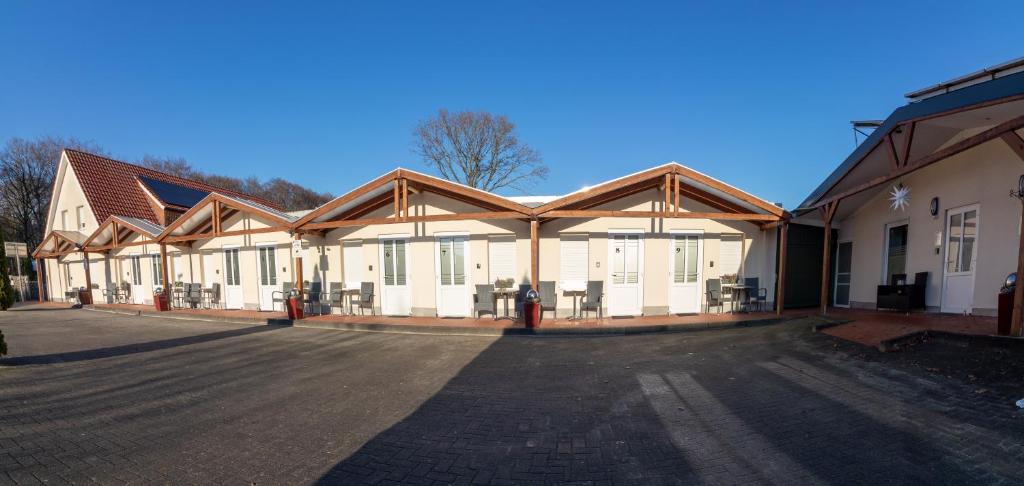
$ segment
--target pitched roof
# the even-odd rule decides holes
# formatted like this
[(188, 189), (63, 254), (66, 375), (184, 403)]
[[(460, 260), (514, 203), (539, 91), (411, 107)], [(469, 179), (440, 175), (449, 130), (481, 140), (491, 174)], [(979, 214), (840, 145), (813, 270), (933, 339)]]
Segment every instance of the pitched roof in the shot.
[(116, 215), (156, 222), (157, 218), (148, 202), (142, 188), (139, 183), (141, 177), (164, 182), (207, 193), (216, 192), (250, 200), (257, 203), (277, 209), (278, 205), (264, 199), (178, 177), (151, 169), (71, 149), (64, 150), (97, 220), (102, 222), (112, 215)]

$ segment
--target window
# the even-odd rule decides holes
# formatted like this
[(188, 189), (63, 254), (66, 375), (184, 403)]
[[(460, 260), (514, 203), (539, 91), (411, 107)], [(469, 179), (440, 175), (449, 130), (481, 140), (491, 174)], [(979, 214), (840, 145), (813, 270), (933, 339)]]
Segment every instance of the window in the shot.
[(719, 275), (739, 275), (741, 271), (743, 255), (743, 235), (739, 234), (721, 234), (719, 253)]
[(68, 230), (68, 211), (66, 210), (62, 210), (60, 214), (61, 227), (59, 228), (62, 230)]
[(588, 278), (589, 255), (588, 251), (589, 247), (589, 238), (585, 235), (572, 235), (570, 236), (563, 236), (560, 241), (560, 264), (559, 275), (560, 281), (570, 283), (581, 286), (585, 285)]
[(467, 238), (463, 236), (458, 236), (454, 237), (442, 237), (439, 241), (439, 257), (441, 285), (464, 285), (466, 280), (465, 269), (465, 246), (467, 242)]
[(137, 255), (130, 257), (131, 269), (131, 280), (132, 284), (138, 286), (142, 285), (141, 272), (141, 257)]
[(906, 272), (908, 233), (908, 225), (904, 224), (889, 226), (887, 230), (886, 241), (886, 260), (885, 284), (893, 284), (893, 275), (902, 275), (905, 282)]
[(77, 229), (85, 229), (85, 219), (84, 206), (77, 206), (76, 209), (76, 213)]
[(403, 239), (395, 240), (383, 240), (384, 262), (384, 283), (389, 286), (393, 285), (402, 286), (406, 285), (405, 253), (407, 241)]
[(611, 242), (612, 246), (612, 283), (617, 285), (638, 283), (639, 261), (639, 235), (635, 234), (619, 234), (614, 236)]
[(974, 255), (974, 248), (977, 235), (977, 210), (971, 210), (949, 216), (949, 228), (946, 269), (947, 273), (971, 272)]
[(161, 287), (164, 285), (162, 275), (160, 254), (151, 254), (151, 266), (153, 274), (154, 287)]
[(674, 242), (673, 257), (673, 283), (696, 283), (698, 272), (698, 248), (699, 236), (691, 234), (689, 235), (675, 235), (673, 238)]
[(274, 247), (270, 246), (258, 247), (258, 253), (260, 269), (260, 284), (263, 286), (273, 286), (277, 285), (276, 266), (276, 254)]
[(489, 278), (492, 283), (499, 279), (516, 278), (515, 269), (516, 241), (514, 237), (504, 236), (497, 236), (491, 238), (488, 244), (489, 256), (488, 260), (489, 266)]
[(363, 250), (361, 241), (348, 241), (343, 243), (343, 274), (344, 286), (347, 288), (359, 288), (363, 278)]
[(239, 254), (239, 248), (225, 249), (225, 285), (230, 286), (235, 286), (240, 285)]

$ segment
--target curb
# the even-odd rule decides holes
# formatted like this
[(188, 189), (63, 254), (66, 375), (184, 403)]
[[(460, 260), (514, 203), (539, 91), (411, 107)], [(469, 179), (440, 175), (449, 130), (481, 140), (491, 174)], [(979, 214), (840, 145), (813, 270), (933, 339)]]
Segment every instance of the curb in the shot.
[(907, 342), (920, 338), (929, 338), (933, 340), (964, 344), (978, 344), (1016, 350), (1024, 350), (1024, 339), (1015, 337), (991, 335), (975, 335), (936, 330), (922, 330), (882, 341), (878, 344), (877, 349), (882, 352), (892, 352), (900, 350)]
[(99, 309), (86, 305), (85, 310), (125, 315), (155, 317), (169, 319), (219, 322), (252, 325), (261, 324), (301, 328), (386, 333), (471, 336), (567, 337), (581, 337), (620, 336), (645, 334), (694, 332), (768, 326), (807, 317), (803, 315), (769, 318), (729, 323), (661, 324), (657, 325), (566, 328), (487, 328), (440, 326), (426, 326), (402, 324), (318, 322), (305, 319), (297, 321), (280, 318), (252, 319), (209, 316), (180, 316), (154, 311), (141, 311), (114, 309)]
[(811, 325), (811, 330), (814, 332), (819, 332), (825, 329), (838, 326), (852, 322), (854, 320), (846, 319), (841, 320), (827, 320), (829, 321), (815, 323)]

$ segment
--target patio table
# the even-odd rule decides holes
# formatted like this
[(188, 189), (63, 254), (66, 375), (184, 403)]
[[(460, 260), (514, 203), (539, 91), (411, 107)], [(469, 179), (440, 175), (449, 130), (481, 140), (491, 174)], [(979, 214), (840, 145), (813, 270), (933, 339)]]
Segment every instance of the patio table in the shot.
[(355, 301), (359, 296), (361, 291), (360, 287), (346, 287), (341, 290), (342, 299), (347, 300), (348, 306), (348, 315), (354, 315), (354, 309)]
[(569, 282), (562, 282), (561, 285), (562, 292), (570, 297), (572, 301), (573, 307), (572, 313), (568, 320), (579, 320), (583, 318), (577, 313), (578, 306), (577, 299), (582, 300), (582, 298), (586, 293), (586, 282), (581, 282), (571, 281)]
[(509, 298), (512, 297), (514, 298), (518, 292), (518, 290), (511, 288), (503, 288), (499, 289), (497, 287), (494, 291), (495, 299), (502, 298), (504, 301), (504, 318), (515, 318), (509, 314)]
[(743, 284), (735, 283), (737, 284), (722, 284), (722, 288), (730, 290), (732, 297), (732, 304), (730, 312), (734, 313), (736, 312), (737, 304), (741, 305), (739, 312), (747, 312), (743, 305), (745, 299), (741, 299), (741, 297), (746, 295), (750, 287)]

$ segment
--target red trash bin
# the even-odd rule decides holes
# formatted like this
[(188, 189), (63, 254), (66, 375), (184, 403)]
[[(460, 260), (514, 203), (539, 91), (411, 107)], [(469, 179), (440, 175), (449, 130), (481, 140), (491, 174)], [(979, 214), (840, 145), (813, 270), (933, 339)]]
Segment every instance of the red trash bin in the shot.
[(162, 292), (154, 293), (153, 296), (154, 305), (156, 310), (162, 312), (171, 310), (170, 307), (169, 294)]
[(536, 290), (530, 289), (523, 298), (523, 311), (525, 327), (528, 328), (534, 328), (539, 327), (540, 322), (541, 300)]
[(93, 303), (92, 294), (91, 290), (83, 288), (79, 290), (79, 302), (83, 305), (92, 305)]
[(289, 297), (286, 301), (287, 312), (289, 320), (298, 320), (303, 319), (303, 303), (301, 299), (297, 297)]
[(999, 292), (998, 297), (997, 328), (998, 335), (1007, 336), (1010, 334), (1012, 324), (1013, 302), (1014, 293), (1012, 292)]

